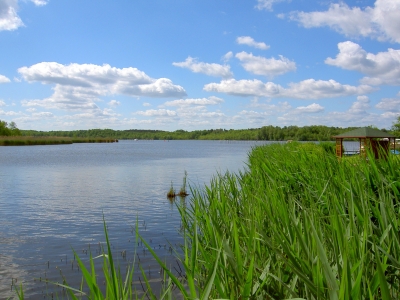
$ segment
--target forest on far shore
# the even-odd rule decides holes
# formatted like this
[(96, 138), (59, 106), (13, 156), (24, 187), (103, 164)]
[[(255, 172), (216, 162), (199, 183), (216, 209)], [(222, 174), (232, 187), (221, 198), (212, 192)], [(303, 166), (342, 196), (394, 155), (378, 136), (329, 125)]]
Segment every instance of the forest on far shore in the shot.
[[(357, 128), (358, 127), (339, 128), (341, 127), (331, 127), (319, 125), (299, 127), (297, 126), (287, 126), (281, 127), (269, 125), (260, 128), (242, 129), (220, 129), (198, 130), (193, 131), (177, 130), (172, 132), (159, 130), (143, 130), (137, 129), (123, 130), (101, 129), (78, 130), (70, 131), (48, 131), (20, 130), (23, 136), (36, 136), (77, 137), (88, 138), (97, 137), (121, 139), (137, 139), (160, 140), (258, 140), (281, 141), (289, 140), (298, 141), (326, 141), (335, 140), (331, 137)], [(381, 130), (389, 133), (396, 134), (397, 130), (391, 131), (383, 129)]]

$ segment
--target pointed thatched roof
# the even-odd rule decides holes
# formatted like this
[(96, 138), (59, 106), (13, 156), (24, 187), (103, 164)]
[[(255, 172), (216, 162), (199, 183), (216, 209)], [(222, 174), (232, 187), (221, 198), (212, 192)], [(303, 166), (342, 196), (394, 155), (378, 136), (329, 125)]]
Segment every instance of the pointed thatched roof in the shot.
[(362, 127), (364, 128), (360, 128), (338, 135), (333, 137), (336, 138), (395, 138), (395, 136), (377, 129), (375, 129), (368, 127)]

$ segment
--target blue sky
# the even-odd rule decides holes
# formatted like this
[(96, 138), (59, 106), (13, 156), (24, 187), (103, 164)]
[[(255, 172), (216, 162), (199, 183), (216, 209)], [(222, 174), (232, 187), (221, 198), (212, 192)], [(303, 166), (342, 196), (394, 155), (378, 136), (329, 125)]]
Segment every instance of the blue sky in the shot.
[(282, 126), (328, 125), (341, 127), (374, 125), (380, 128), (389, 128), (400, 114), (400, 0), (354, 1), (274, 0), (161, 0), (78, 1), (74, 0), (0, 0), (0, 120), (14, 121), (20, 129), (51, 130), (68, 130), (97, 128), (132, 129), (189, 130), (219, 128), (231, 129), (256, 128), (267, 125)]

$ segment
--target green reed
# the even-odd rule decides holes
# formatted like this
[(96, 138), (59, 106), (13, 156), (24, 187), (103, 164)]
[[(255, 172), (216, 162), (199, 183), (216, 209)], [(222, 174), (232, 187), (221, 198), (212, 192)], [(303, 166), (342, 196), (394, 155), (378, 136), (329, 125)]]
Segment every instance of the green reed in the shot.
[(258, 298), (263, 299), (396, 299), (400, 297), (400, 256), (399, 213), (400, 165), (398, 159), (391, 156), (386, 160), (376, 160), (371, 157), (364, 158), (338, 159), (316, 144), (279, 144), (254, 148), (249, 157), (249, 171), (237, 175), (231, 174), (218, 175), (204, 191), (193, 191), (193, 200), (189, 208), (181, 208), (185, 234), (185, 266), (192, 299), (200, 295), (209, 285), (210, 277), (213, 281), (209, 296), (213, 298), (236, 299)]

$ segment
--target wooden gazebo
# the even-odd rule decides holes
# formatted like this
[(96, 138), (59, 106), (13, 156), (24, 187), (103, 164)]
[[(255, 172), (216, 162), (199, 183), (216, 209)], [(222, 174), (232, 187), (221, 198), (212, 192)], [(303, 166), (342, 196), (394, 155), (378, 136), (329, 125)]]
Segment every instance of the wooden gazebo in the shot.
[(360, 154), (366, 153), (366, 149), (370, 151), (374, 154), (375, 158), (386, 157), (392, 144), (392, 149), (396, 150), (395, 149), (396, 144), (395, 143), (395, 136), (377, 129), (375, 129), (368, 127), (362, 127), (333, 137), (336, 139), (336, 154), (338, 157), (342, 157), (344, 153), (343, 148), (343, 139), (359, 139), (360, 147)]

